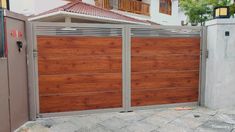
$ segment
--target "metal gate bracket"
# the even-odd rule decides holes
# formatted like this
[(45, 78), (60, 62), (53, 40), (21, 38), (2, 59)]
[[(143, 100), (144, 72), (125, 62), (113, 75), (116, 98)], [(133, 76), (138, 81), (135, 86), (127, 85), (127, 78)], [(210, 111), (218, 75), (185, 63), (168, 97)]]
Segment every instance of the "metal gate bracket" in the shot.
[(36, 57), (38, 56), (38, 51), (37, 50), (33, 50), (33, 56)]
[(206, 58), (209, 58), (209, 50), (207, 50), (206, 53)]

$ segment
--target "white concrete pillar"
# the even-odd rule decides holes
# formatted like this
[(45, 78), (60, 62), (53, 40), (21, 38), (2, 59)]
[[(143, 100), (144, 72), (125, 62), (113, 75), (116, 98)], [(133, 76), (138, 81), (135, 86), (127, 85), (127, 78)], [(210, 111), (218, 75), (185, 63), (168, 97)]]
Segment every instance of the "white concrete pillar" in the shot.
[(205, 100), (205, 106), (215, 109), (219, 108), (223, 108), (235, 106), (235, 19), (215, 19), (217, 20), (212, 20), (206, 23), (207, 29), (207, 48), (209, 52), (209, 56), (207, 60), (206, 73), (206, 77)]

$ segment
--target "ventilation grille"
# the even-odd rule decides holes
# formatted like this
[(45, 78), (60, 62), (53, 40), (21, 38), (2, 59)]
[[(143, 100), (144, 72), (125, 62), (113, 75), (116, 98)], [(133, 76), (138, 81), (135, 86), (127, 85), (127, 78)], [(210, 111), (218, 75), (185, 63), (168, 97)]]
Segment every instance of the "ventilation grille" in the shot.
[[(116, 28), (92, 27), (74, 27), (56, 26), (38, 26), (37, 25), (36, 30), (37, 35), (51, 35), (70, 36), (94, 36), (98, 37), (107, 36), (122, 36), (122, 28)], [(196, 29), (180, 28), (172, 28), (168, 27), (170, 28), (160, 28), (156, 29), (152, 28), (132, 28), (131, 31), (131, 36), (134, 37), (185, 37), (200, 36), (200, 31), (202, 30), (195, 28)]]
[(174, 28), (170, 29), (172, 28), (166, 29), (159, 29), (143, 28), (133, 28), (131, 31), (132, 38), (133, 37), (185, 37), (200, 36), (200, 29), (172, 29)]
[(37, 34), (38, 35), (52, 35), (69, 36), (94, 36), (98, 37), (107, 36), (122, 36), (122, 29), (120, 28), (105, 28), (87, 27), (55, 27), (51, 27), (39, 26), (36, 28)]

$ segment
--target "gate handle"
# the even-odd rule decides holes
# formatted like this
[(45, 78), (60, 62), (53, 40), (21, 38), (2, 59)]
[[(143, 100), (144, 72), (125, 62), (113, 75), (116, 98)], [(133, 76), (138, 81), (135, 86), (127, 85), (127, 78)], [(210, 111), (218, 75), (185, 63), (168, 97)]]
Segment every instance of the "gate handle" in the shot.
[(21, 50), (23, 46), (23, 45), (22, 41), (18, 41), (16, 42), (18, 47), (18, 51), (21, 52)]

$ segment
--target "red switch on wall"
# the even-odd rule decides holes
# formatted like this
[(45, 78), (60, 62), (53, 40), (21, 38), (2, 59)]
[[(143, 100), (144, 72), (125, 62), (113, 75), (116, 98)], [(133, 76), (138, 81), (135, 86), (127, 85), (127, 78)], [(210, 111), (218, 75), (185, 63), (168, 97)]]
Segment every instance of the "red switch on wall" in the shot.
[(23, 33), (20, 31), (16, 30), (12, 30), (11, 32), (11, 36), (14, 38), (22, 38), (23, 37)]
[(12, 30), (14, 31), (11, 31), (11, 36), (14, 38), (16, 38), (17, 35), (16, 30)]

